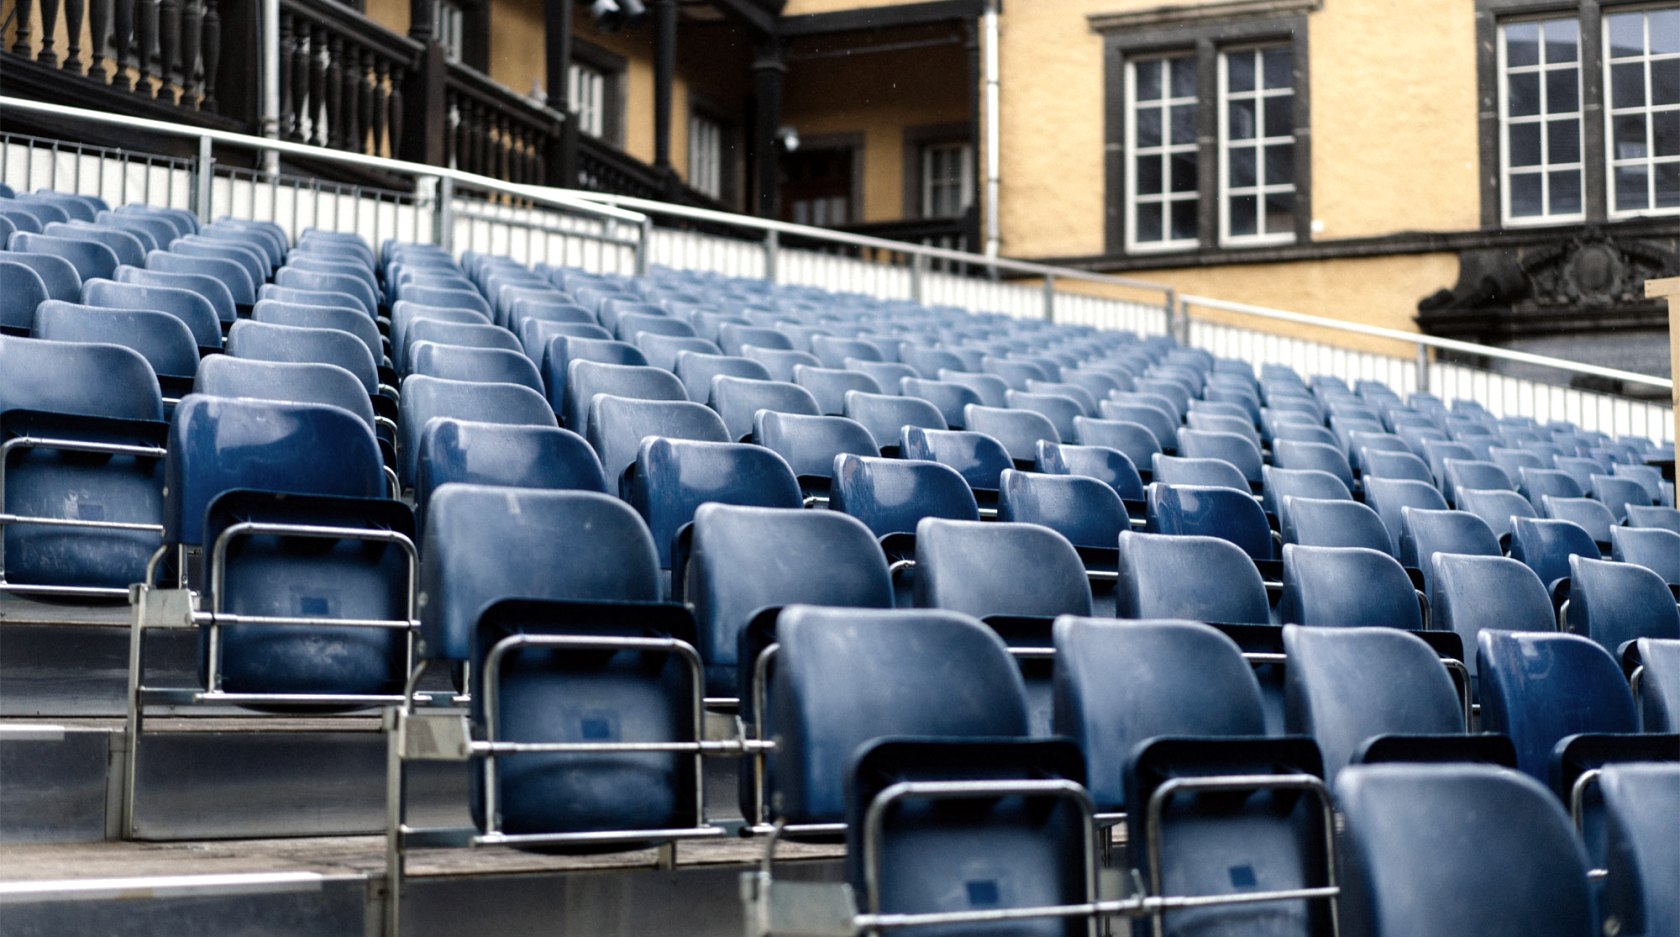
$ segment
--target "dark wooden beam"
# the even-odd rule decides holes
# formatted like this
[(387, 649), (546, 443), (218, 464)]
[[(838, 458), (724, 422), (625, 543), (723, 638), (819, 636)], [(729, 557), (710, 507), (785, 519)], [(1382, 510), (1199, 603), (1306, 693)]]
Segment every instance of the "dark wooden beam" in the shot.
[(666, 172), (672, 172), (671, 154), (672, 121), (677, 34), (677, 0), (653, 0), (652, 7), (655, 29), (655, 167)]
[(576, 116), (569, 107), (569, 72), (572, 60), (573, 4), (569, 2), (549, 2), (545, 8), (545, 55), (546, 91), (549, 108), (565, 115), (566, 119), (560, 130), (558, 143), (544, 169), (546, 182), (551, 185), (570, 187), (576, 184), (576, 163), (578, 140)]
[(931, 24), (961, 20), (974, 20), (984, 13), (984, 0), (929, 0), (926, 2), (786, 17), (780, 20), (780, 34), (786, 38), (793, 38)]
[(768, 36), (759, 42), (752, 67), (755, 96), (754, 145), (753, 149), (755, 194), (751, 209), (763, 217), (777, 217), (779, 213), (779, 162), (780, 146), (777, 138), (780, 129), (783, 89), (786, 68), (783, 59), (783, 45), (776, 36)]
[(766, 4), (763, 0), (710, 0), (712, 6), (743, 23), (760, 35), (767, 35), (776, 31), (781, 3)]

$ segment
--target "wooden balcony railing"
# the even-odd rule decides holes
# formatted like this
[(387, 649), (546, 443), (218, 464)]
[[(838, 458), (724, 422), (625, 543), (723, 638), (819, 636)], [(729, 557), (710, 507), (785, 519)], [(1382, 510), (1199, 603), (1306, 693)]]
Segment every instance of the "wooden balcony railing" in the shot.
[(404, 89), (413, 82), (425, 47), (421, 43), (391, 32), (345, 6), (325, 0), (281, 0), (279, 50), (281, 96), (278, 131), (284, 139), (374, 155), (400, 155), (404, 115)]

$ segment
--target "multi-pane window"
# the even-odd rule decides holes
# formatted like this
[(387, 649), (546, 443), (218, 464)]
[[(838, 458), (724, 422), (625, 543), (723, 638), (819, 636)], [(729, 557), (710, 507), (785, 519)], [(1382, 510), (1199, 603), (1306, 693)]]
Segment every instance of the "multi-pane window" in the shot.
[(1609, 199), (1609, 213), (1612, 217), (1659, 211), (1680, 211), (1680, 8), (1607, 12), (1604, 17), (1604, 69)]
[(696, 113), (690, 117), (688, 143), (688, 183), (693, 189), (713, 198), (721, 198), (723, 177), (722, 160), (722, 128), (717, 122)]
[(969, 206), (971, 199), (973, 172), (972, 148), (964, 142), (928, 144), (922, 149), (921, 168), (922, 213), (924, 217), (937, 218), (961, 215)]
[(1137, 249), (1195, 246), (1198, 237), (1199, 173), (1196, 61), (1192, 55), (1178, 56), (1131, 61), (1131, 100), (1127, 110), (1127, 151), (1132, 155), (1128, 180), (1127, 246)]
[(1505, 23), (1500, 30), (1501, 79), (1499, 88), (1504, 186), (1503, 214), (1507, 222), (1569, 220), (1581, 217), (1583, 209), (1583, 171), (1581, 129), (1580, 33), (1576, 18)]
[(452, 61), (462, 61), (465, 47), (464, 28), (464, 14), (462, 8), (451, 0), (433, 0), (432, 7), (434, 29), (436, 33), (436, 40), (443, 49), (447, 58)]
[(1220, 157), (1221, 161), (1220, 239), (1228, 243), (1266, 242), (1293, 239), (1295, 227), (1295, 190), (1294, 73), (1293, 53), (1287, 45), (1226, 51), (1221, 57)]
[(603, 71), (588, 65), (575, 62), (570, 65), (568, 85), (569, 107), (576, 115), (578, 131), (584, 135), (599, 138), (605, 134), (607, 76)]

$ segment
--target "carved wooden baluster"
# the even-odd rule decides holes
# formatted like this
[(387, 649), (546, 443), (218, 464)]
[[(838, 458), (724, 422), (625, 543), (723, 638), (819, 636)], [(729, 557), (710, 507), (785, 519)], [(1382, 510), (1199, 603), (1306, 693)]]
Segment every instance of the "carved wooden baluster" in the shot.
[(390, 63), (382, 59), (380, 63), (380, 74), (386, 102), (381, 111), (389, 123), (387, 137), (389, 150), (388, 155), (400, 159), (404, 125), (403, 100), (401, 85), (401, 72), (392, 68)]
[(342, 109), (344, 128), (344, 148), (358, 153), (363, 150), (365, 136), (362, 131), (361, 101), (360, 88), (362, 77), (360, 50), (347, 41), (343, 50), (342, 87)]
[(184, 107), (191, 107), (195, 105), (199, 89), (198, 69), (203, 21), (203, 0), (188, 0), (181, 11), (181, 36), (180, 57), (181, 61), (180, 102)]
[(478, 111), (477, 127), (478, 135), (477, 144), (478, 148), (477, 171), (482, 174), (494, 174), (494, 112), (487, 106), (481, 106)]
[(310, 142), (318, 146), (327, 146), (329, 128), (327, 123), (331, 115), (326, 112), (325, 78), (327, 47), (326, 28), (317, 24), (311, 31), (308, 79), (309, 83), (309, 114), (313, 127)]
[(384, 58), (370, 53), (373, 72), (371, 77), (369, 113), (371, 132), (370, 154), (378, 156), (389, 155), (395, 156), (396, 147), (393, 140), (389, 151), (385, 150), (386, 134), (389, 124), (388, 118), (390, 105), (390, 96), (386, 87), (389, 71), (388, 63)]
[(64, 0), (64, 12), (66, 28), (66, 57), (63, 68), (75, 75), (83, 75), (83, 67), (81, 62), (82, 40), (82, 27), (86, 0)]
[(56, 66), (58, 61), (53, 49), (59, 9), (59, 0), (40, 0), (41, 12), (41, 43), (37, 61), (48, 66)]
[(11, 51), (15, 54), (27, 56), (30, 52), (30, 16), (35, 0), (14, 0), (14, 11), (17, 22), (14, 43)]
[(87, 14), (91, 44), (90, 52), (89, 75), (103, 82), (107, 77), (104, 72), (105, 54), (105, 46), (110, 28), (111, 0), (89, 0)]
[(327, 39), (326, 70), (324, 78), (327, 107), (327, 123), (324, 144), (334, 148), (345, 148), (345, 126), (342, 95), (343, 73), (342, 60), (343, 50), (341, 37), (333, 33)]
[(294, 37), (292, 15), (287, 11), (282, 11), (279, 22), (278, 55), (280, 72), (279, 87), (280, 95), (277, 135), (284, 139), (295, 140), (297, 123), (296, 111), (297, 103), (293, 94), (293, 58), (296, 52), (296, 42)]
[(135, 11), (136, 59), (137, 73), (134, 83), (134, 91), (147, 96), (154, 92), (149, 83), (152, 77), (153, 53), (156, 43), (158, 20), (158, 0), (138, 0)]
[(158, 6), (158, 42), (159, 54), (158, 73), (159, 81), (155, 96), (157, 100), (175, 103), (176, 96), (171, 86), (177, 67), (180, 31), (180, 11), (179, 0), (161, 0)]
[(123, 91), (132, 87), (132, 80), (128, 71), (134, 23), (134, 8), (135, 0), (114, 0), (112, 7), (112, 28), (111, 39), (113, 51), (113, 70), (111, 80), (113, 87)]
[(378, 78), (374, 68), (375, 58), (371, 50), (364, 49), (358, 61), (356, 86), (359, 118), (356, 150), (378, 156), (378, 136), (374, 129), (376, 101), (374, 82)]
[(221, 20), (216, 0), (206, 0), (202, 25), (202, 62), (203, 66), (201, 110), (214, 112), (218, 106), (215, 98), (221, 53)]

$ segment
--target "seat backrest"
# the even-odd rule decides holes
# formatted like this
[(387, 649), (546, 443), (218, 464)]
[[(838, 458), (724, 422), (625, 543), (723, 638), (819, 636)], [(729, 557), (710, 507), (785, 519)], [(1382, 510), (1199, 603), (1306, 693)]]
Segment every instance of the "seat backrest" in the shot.
[(1345, 453), (1337, 447), (1322, 442), (1285, 438), (1275, 438), (1272, 447), (1272, 464), (1280, 468), (1299, 469), (1313, 469), (1325, 471), (1337, 477), (1351, 490), (1353, 486), (1352, 470)]
[(1182, 457), (1193, 459), (1211, 459), (1223, 461), (1237, 468), (1245, 481), (1252, 485), (1261, 482), (1262, 457), (1257, 445), (1245, 436), (1233, 433), (1215, 432), (1185, 428), (1178, 431), (1178, 451)]
[(1638, 725), (1628, 685), (1611, 653), (1587, 638), (1571, 634), (1485, 630), (1477, 635), (1477, 666), (1482, 730), (1507, 734), (1516, 748), (1518, 768), (1545, 784), (1551, 776), (1553, 751), (1563, 738), (1582, 733), (1634, 733)]
[[(602, 395), (647, 401), (690, 402), (686, 389), (678, 378), (670, 372), (644, 365), (624, 365), (573, 359), (568, 366), (565, 381), (564, 426), (586, 435), (594, 397)], [(554, 386), (550, 383), (551, 399)]]
[(1042, 525), (1056, 531), (1076, 547), (1091, 547), (1109, 550), (1115, 549), (1119, 532), (1130, 528), (1129, 518), (1119, 496), (1106, 481), (1075, 474), (1044, 474), (1008, 469), (1002, 473), (999, 493), (998, 520)]
[(1270, 560), (1275, 557), (1272, 534), (1263, 510), (1255, 500), (1245, 492), (1225, 487), (1168, 484), (1156, 480), (1146, 491), (1146, 531), (1152, 533), (1215, 536), (1232, 542), (1254, 560)]
[(236, 319), (237, 309), (232, 295), (223, 281), (207, 274), (160, 271), (125, 265), (118, 268), (115, 275), (118, 282), (137, 285), (185, 289), (194, 292), (209, 302), (221, 324), (230, 324)]
[(844, 393), (843, 415), (867, 427), (876, 441), (886, 448), (898, 449), (902, 427), (914, 426), (944, 431), (948, 426), (940, 410), (929, 402), (915, 398), (850, 390)]
[(863, 745), (881, 737), (914, 736), (953, 739), (1019, 737), (1027, 734), (1027, 709), (1023, 681), (1001, 638), (970, 616), (943, 610), (871, 610), (824, 608), (801, 605), (790, 608), (780, 616), (777, 638), (780, 649), (768, 704), (779, 744), (770, 766), (772, 801), (779, 817), (791, 823), (836, 822), (845, 814), (845, 768)]
[(1325, 547), (1288, 544), (1283, 547), (1283, 594), (1279, 612), (1281, 622), (1315, 626), (1388, 627), (1409, 630), (1422, 630), (1422, 612), (1410, 579), (1397, 561), (1386, 552), (1362, 547)]
[(671, 569), (674, 539), (702, 504), (710, 502), (780, 508), (801, 508), (804, 500), (793, 472), (784, 459), (763, 447), (732, 442), (717, 442), (657, 436), (643, 439), (635, 459), (636, 470), (625, 486), (624, 496), (648, 524), (663, 569)]
[(1595, 559), (1573, 554), (1568, 557), (1571, 581), (1570, 594), (1564, 624), (1571, 632), (1591, 638), (1619, 659), (1623, 645), (1639, 638), (1680, 639), (1680, 608), (1662, 577), (1640, 565)]
[(65, 259), (56, 255), (40, 253), (8, 252), (3, 255), (5, 263), (27, 267), (38, 275), (47, 292), (46, 298), (75, 303), (79, 302), (82, 280), (75, 266)]
[(229, 331), (226, 347), (227, 353), (240, 357), (269, 361), (282, 361), (332, 364), (344, 368), (356, 376), (370, 396), (378, 392), (378, 374), (374, 359), (367, 346), (353, 334), (332, 329), (282, 325), (240, 319)]
[(948, 426), (954, 429), (962, 429), (964, 424), (964, 408), (970, 404), (978, 404), (982, 402), (980, 395), (970, 388), (953, 382), (906, 377), (900, 380), (899, 387), (902, 396), (924, 400), (935, 406)]
[(220, 494), (238, 489), (294, 494), (376, 498), (387, 493), (382, 465), (372, 428), (351, 412), (327, 405), (220, 397), (191, 394), (178, 403), (173, 414), (165, 463), (164, 538), (166, 544), (210, 546), (204, 542), (207, 509)]
[(843, 415), (845, 411), (845, 398), (849, 391), (861, 391), (873, 394), (882, 394), (882, 388), (873, 378), (865, 374), (841, 369), (795, 365), (793, 369), (794, 382), (807, 389), (817, 401), (820, 411), (826, 415)]
[(1334, 795), (1345, 822), (1338, 921), (1344, 933), (1386, 937), (1409, 935), (1521, 934), (1536, 937), (1580, 937), (1597, 928), (1586, 873), (1586, 856), (1560, 803), (1537, 782), (1509, 770), (1486, 765), (1384, 764), (1352, 767), (1339, 773)]
[(260, 299), (253, 308), (250, 316), (254, 321), (310, 328), (328, 328), (351, 333), (360, 338), (376, 362), (382, 362), (384, 358), (383, 342), (376, 322), (354, 307), (304, 304), (272, 299)]
[[(576, 361), (588, 361), (627, 366), (646, 366), (648, 362), (642, 351), (627, 343), (608, 339), (595, 339), (557, 334), (550, 338), (542, 353), (542, 373), (549, 399), (557, 414), (568, 413), (568, 382), (572, 363)], [(585, 399), (582, 406), (586, 413), (587, 403)]]
[(1120, 450), (1104, 446), (1056, 444), (1040, 440), (1038, 450), (1037, 468), (1039, 472), (1051, 475), (1079, 476), (1104, 482), (1121, 499), (1144, 500), (1145, 489), (1141, 478), (1133, 462)]
[(1670, 886), (1680, 879), (1680, 841), (1673, 836), (1673, 820), (1680, 815), (1680, 764), (1607, 764), (1598, 778), (1603, 801), (1606, 833), (1606, 883), (1601, 910), (1606, 921), (1616, 921), (1629, 933), (1654, 935), (1680, 932), (1680, 891)]
[(1535, 509), (1526, 498), (1514, 491), (1503, 489), (1461, 489), (1456, 492), (1460, 508), (1476, 515), (1484, 520), (1496, 537), (1505, 537), (1510, 533), (1511, 517), (1537, 517)]
[(39, 304), (51, 298), (43, 278), (33, 269), (23, 264), (11, 262), (9, 258), (0, 258), (0, 329), (16, 334), (27, 334), (33, 326), (35, 310)]
[(752, 435), (754, 418), (760, 410), (815, 416), (820, 415), (817, 402), (806, 389), (793, 383), (738, 377), (720, 373), (709, 381), (708, 405), (720, 414), (732, 439), (741, 440)]
[(1433, 479), (1426, 463), (1410, 451), (1395, 451), (1364, 448), (1359, 453), (1363, 474), (1369, 477), (1402, 478), (1433, 484)]
[(1433, 485), (1413, 480), (1385, 478), (1365, 478), (1363, 481), (1367, 504), (1376, 509), (1389, 533), (1395, 554), (1404, 558), (1402, 539), (1404, 530), (1404, 510), (1409, 507), (1443, 511), (1448, 509), (1447, 502)]
[(1283, 629), (1286, 730), (1291, 733), (1312, 736), (1320, 746), (1328, 780), (1350, 763), (1366, 743), (1377, 736), (1459, 734), (1465, 731), (1463, 712), (1451, 678), (1436, 652), (1420, 638), (1386, 627), (1305, 627), (1287, 623)]
[(1501, 468), (1489, 461), (1446, 458), (1441, 461), (1446, 474), (1440, 487), (1450, 504), (1459, 505), (1460, 499), (1459, 492), (1466, 489), (1495, 490), (1515, 490), (1515, 486)]
[(117, 254), (109, 246), (94, 240), (17, 231), (9, 238), (7, 246), (10, 251), (24, 253), (41, 253), (61, 257), (73, 265), (82, 281), (113, 276), (120, 262)]
[(1074, 420), (1090, 415), (1083, 404), (1074, 398), (1063, 394), (1025, 392), (1012, 389), (1005, 394), (1008, 409), (1028, 411), (1042, 415), (1054, 426), (1059, 438), (1072, 441), (1078, 432)]
[(949, 609), (980, 617), (997, 616), (1051, 617), (1062, 614), (1090, 615), (1093, 597), (1083, 564), (1073, 546), (1056, 531), (1033, 524), (984, 522), (927, 517), (917, 524), (914, 600), (917, 607)]
[(543, 392), (543, 384), (535, 366), (519, 351), (500, 348), (472, 347), (421, 341), (410, 345), (410, 373), (455, 380), (523, 385), (539, 393)]
[(707, 403), (710, 398), (712, 382), (720, 376), (763, 381), (770, 380), (769, 371), (760, 363), (747, 358), (705, 353), (697, 351), (681, 351), (676, 354), (674, 372), (686, 388), (690, 400), (699, 403)]
[(965, 408), (964, 424), (969, 431), (983, 433), (994, 438), (1001, 443), (1014, 461), (1029, 464), (1035, 460), (1037, 444), (1041, 439), (1060, 443), (1061, 436), (1050, 419), (1035, 411), (971, 405)]
[[(718, 327), (717, 341), (726, 355), (743, 355), (743, 349), (749, 346), (763, 349), (792, 351), (793, 347), (790, 339), (775, 329), (767, 326), (757, 326), (732, 323), (724, 323)], [(812, 355), (810, 360), (820, 366), (821, 360)]]
[[(1449, 630), (1458, 634), (1466, 651), (1464, 663), (1473, 677), (1476, 673), (1476, 660), (1473, 651), (1479, 634), (1484, 630), (1543, 631), (1555, 627), (1555, 618), (1545, 586), (1530, 568), (1515, 560), (1496, 555), (1470, 555), (1438, 552), (1431, 560), (1431, 627), (1437, 630)], [(1498, 596), (1498, 601), (1490, 601), (1488, 596)]]
[(163, 405), (155, 373), (144, 356), (136, 350), (116, 344), (54, 340), (0, 335), (0, 372), (7, 378), (0, 381), (0, 413), (15, 409), (118, 419), (159, 421), (163, 418)]
[(434, 659), (463, 660), (470, 658), (480, 615), (494, 602), (511, 599), (648, 602), (660, 598), (659, 568), (652, 541), (640, 517), (625, 503), (609, 495), (584, 491), (557, 491), (454, 483), (437, 489), (430, 502), (422, 556), (421, 589), (429, 598), (420, 610), (423, 653)]
[(484, 321), (458, 321), (421, 317), (410, 319), (405, 329), (402, 346), (395, 349), (398, 369), (405, 369), (410, 366), (414, 346), (421, 342), (432, 342), (449, 345), (489, 349), (503, 349), (522, 353), (523, 349), (518, 340), (507, 330)]
[(767, 347), (756, 344), (738, 344), (732, 352), (730, 344), (719, 341), (726, 354), (736, 354), (759, 362), (769, 371), (772, 379), (779, 381), (796, 382), (795, 370), (801, 367), (820, 368), (821, 364), (815, 355), (782, 347)]
[(860, 519), (878, 537), (901, 533), (914, 533), (918, 522), (925, 517), (979, 521), (975, 498), (967, 483), (954, 469), (936, 462), (878, 458), (844, 453), (836, 456), (829, 507)]
[(1267, 624), (1271, 615), (1265, 585), (1251, 559), (1237, 546), (1219, 537), (1138, 533), (1124, 530), (1118, 539), (1117, 617), (1131, 619), (1175, 618), (1215, 623)]
[(524, 488), (606, 492), (606, 482), (595, 452), (580, 435), (547, 424), (504, 424), (437, 416), (429, 420), (420, 434), (415, 495), (417, 526), (424, 531), (425, 510), (433, 493), (444, 484), (458, 483)]
[(909, 460), (923, 460), (937, 462), (955, 469), (974, 490), (994, 491), (998, 489), (1002, 472), (1014, 465), (1010, 454), (997, 439), (977, 431), (940, 430), (908, 425), (901, 432), (900, 457)]
[(1626, 509), (1629, 504), (1643, 507), (1654, 506), (1655, 500), (1639, 480), (1629, 477), (1595, 474), (1590, 476), (1592, 496), (1607, 506), (1618, 523), (1626, 520)]
[(1641, 566), (1651, 570), (1670, 585), (1680, 584), (1680, 533), (1660, 528), (1644, 528), (1616, 526), (1611, 529), (1612, 559)]
[(1285, 509), (1280, 515), (1280, 531), (1284, 545), (1295, 544), (1318, 547), (1360, 547), (1377, 550), (1393, 557), (1391, 541), (1380, 517), (1370, 507), (1350, 499), (1315, 499), (1290, 495), (1285, 498)]
[(1423, 574), (1426, 589), (1432, 588), (1434, 576), (1432, 558), (1439, 553), (1484, 556), (1502, 556), (1498, 539), (1484, 520), (1469, 511), (1435, 510), (1403, 507), (1401, 511), (1401, 526), (1402, 530), (1400, 558), (1403, 564), (1419, 569)]
[(1568, 520), (1554, 519), (1513, 518), (1509, 556), (1526, 564), (1536, 573), (1549, 590), (1553, 584), (1569, 576), (1568, 556), (1578, 555), (1596, 559), (1602, 555), (1594, 539), (1584, 528)]
[(1099, 415), (1106, 420), (1135, 423), (1146, 428), (1155, 439), (1157, 448), (1176, 447), (1176, 435), (1179, 423), (1168, 409), (1144, 403), (1125, 402), (1111, 399), (1099, 402)]
[(181, 378), (191, 377), (195, 373), (199, 360), (198, 347), (189, 329), (178, 319), (165, 313), (148, 310), (120, 310), (100, 308), (48, 299), (36, 308), (32, 336), (53, 341), (120, 345), (140, 353), (158, 376)]
[(754, 417), (753, 441), (777, 453), (787, 460), (798, 477), (832, 478), (835, 455), (846, 453), (868, 456), (878, 456), (879, 448), (868, 430), (853, 420), (836, 416), (787, 413), (762, 409)]
[(1644, 507), (1637, 505), (1628, 505), (1627, 509), (1628, 515), (1627, 526), (1631, 528), (1660, 528), (1680, 533), (1680, 512), (1672, 507)]
[(815, 354), (826, 368), (845, 369), (844, 359), (849, 358), (880, 362), (885, 360), (881, 350), (877, 345), (865, 340), (826, 335), (815, 335), (810, 338), (810, 351)]
[(1253, 670), (1234, 641), (1213, 627), (1192, 621), (1158, 620), (1118, 622), (1062, 615), (1053, 625), (1053, 732), (1077, 742), (1085, 758), (1087, 787), (1099, 811), (1126, 810), (1123, 772), (1127, 759), (1140, 742), (1163, 736), (1210, 737), (1264, 736), (1265, 732), (1260, 689)]
[(1647, 733), (1674, 733), (1680, 730), (1680, 641), (1641, 638), (1634, 643), (1643, 669), (1639, 686), (1641, 729)]
[(1352, 500), (1351, 491), (1337, 477), (1327, 472), (1311, 469), (1288, 469), (1266, 466), (1262, 470), (1263, 488), (1262, 507), (1277, 518), (1281, 529), (1288, 511), (1288, 499), (1292, 497), (1322, 500)]
[(1170, 485), (1192, 485), (1208, 487), (1223, 487), (1246, 495), (1252, 489), (1241, 469), (1222, 459), (1202, 457), (1196, 458), (1173, 456), (1157, 453), (1152, 458), (1152, 482)]
[(766, 610), (794, 604), (881, 609), (892, 607), (892, 588), (885, 557), (871, 532), (855, 519), (837, 512), (787, 510), (710, 502), (695, 509), (690, 557), (686, 567), (684, 597), (694, 608), (698, 633), (698, 649), (706, 666), (709, 695), (733, 696), (748, 691), (737, 680), (741, 634), (755, 616)]
[(1532, 505), (1538, 510), (1543, 507), (1542, 497), (1548, 495), (1556, 497), (1578, 498), (1585, 497), (1586, 491), (1569, 473), (1556, 469), (1537, 469), (1522, 465), (1518, 470), (1522, 493), (1529, 498)]
[(1139, 423), (1123, 420), (1096, 419), (1082, 417), (1075, 420), (1075, 441), (1082, 445), (1109, 447), (1124, 452), (1138, 469), (1152, 470), (1154, 455), (1161, 451), (1161, 443), (1149, 428)]
[(172, 315), (187, 325), (199, 347), (219, 349), (222, 345), (221, 321), (210, 301), (198, 293), (184, 288), (145, 285), (105, 279), (92, 279), (83, 282), (82, 301), (88, 305), (114, 309), (147, 309)]
[[(1613, 476), (1629, 478), (1639, 483), (1646, 493), (1646, 503), (1653, 504), (1661, 503), (1663, 495), (1661, 472), (1653, 465), (1641, 464), (1628, 464), (1619, 462), (1611, 466)], [(1633, 503), (1639, 503), (1636, 499)]]
[(540, 395), (521, 385), (457, 381), (415, 374), (403, 382), (398, 428), (398, 471), (403, 486), (411, 486), (417, 483), (420, 442), (430, 420), (444, 417), (468, 421), (551, 427), (557, 426), (553, 413)]
[(354, 375), (342, 368), (326, 364), (263, 361), (226, 355), (212, 355), (201, 362), (194, 379), (193, 392), (214, 396), (324, 404), (339, 407), (355, 414), (371, 429), (375, 426), (373, 410), (370, 399)]

